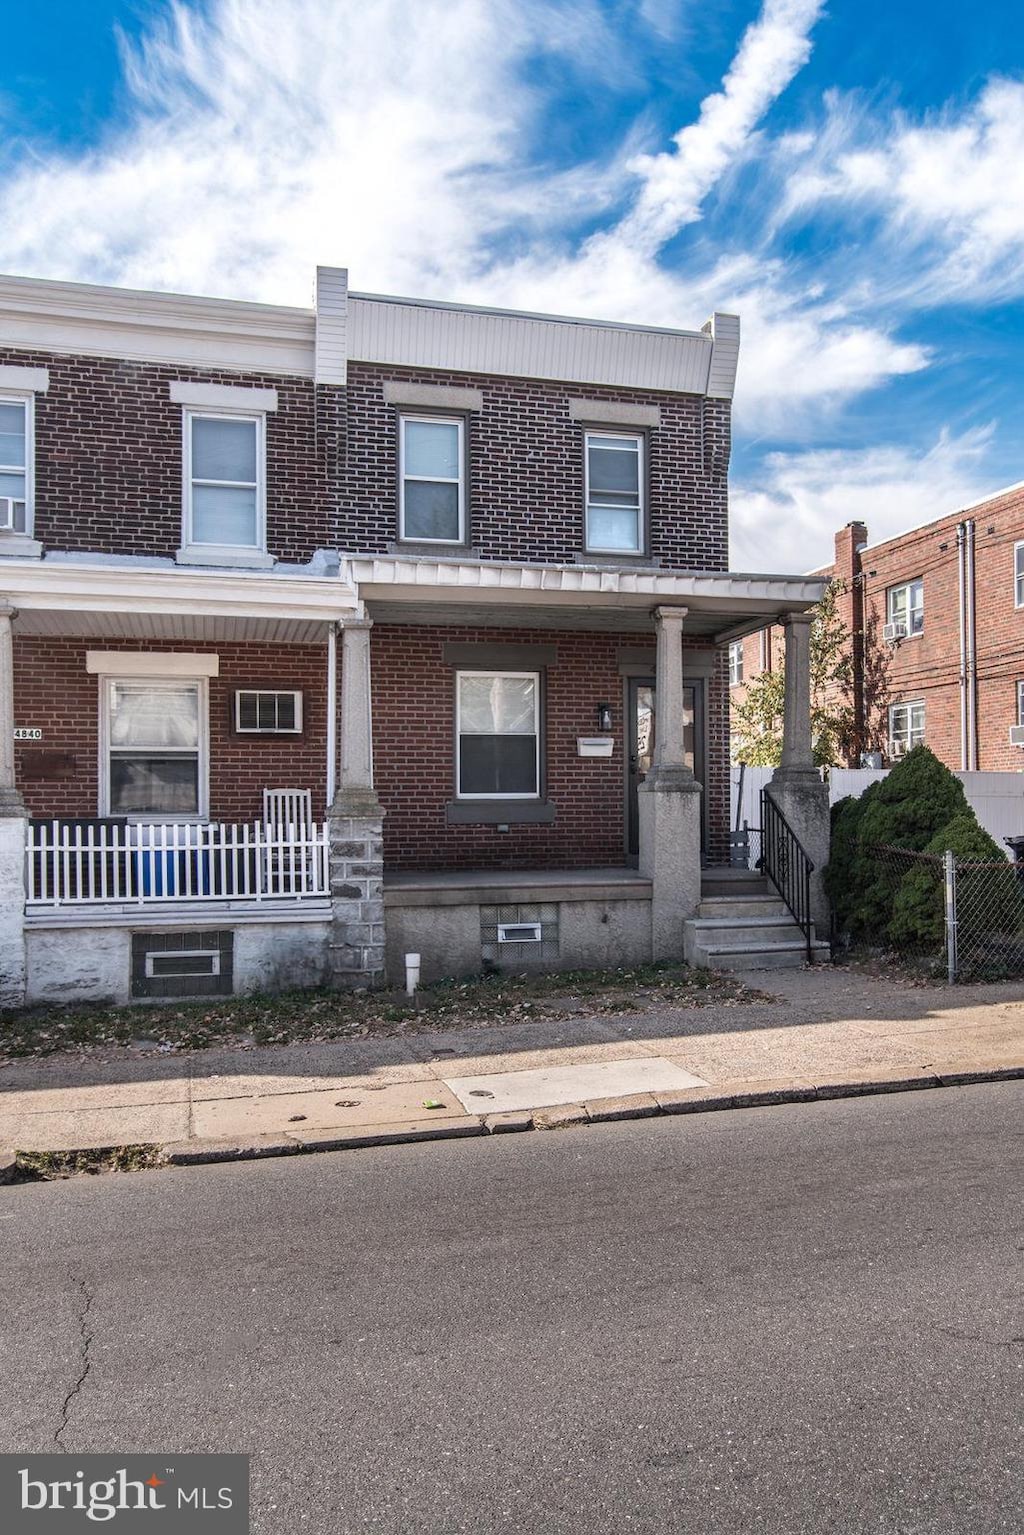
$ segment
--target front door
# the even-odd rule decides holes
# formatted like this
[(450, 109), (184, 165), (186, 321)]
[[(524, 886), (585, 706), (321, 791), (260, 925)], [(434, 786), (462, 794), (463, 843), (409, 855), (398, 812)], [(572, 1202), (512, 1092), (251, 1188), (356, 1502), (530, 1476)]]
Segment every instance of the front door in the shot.
[[(651, 768), (656, 741), (656, 691), (654, 678), (630, 678), (628, 684), (627, 734), (628, 762), (626, 797), (627, 848), (631, 858), (639, 854), (639, 823), (637, 790)], [(684, 754), (686, 763), (701, 781), (703, 775), (703, 747), (702, 690), (699, 684), (685, 683), (683, 691), (684, 726)], [(704, 836), (702, 816), (702, 848)]]

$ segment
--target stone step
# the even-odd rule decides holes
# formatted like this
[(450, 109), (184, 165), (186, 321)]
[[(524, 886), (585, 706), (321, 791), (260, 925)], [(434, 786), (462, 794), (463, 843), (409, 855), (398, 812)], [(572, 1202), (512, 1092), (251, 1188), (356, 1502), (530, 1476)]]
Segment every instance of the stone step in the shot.
[(718, 919), (731, 917), (788, 916), (788, 909), (781, 898), (770, 893), (760, 893), (705, 897), (701, 899), (697, 915), (703, 919)]
[(723, 869), (703, 871), (701, 879), (701, 896), (708, 897), (768, 893), (770, 888), (766, 877), (753, 871)]
[[(797, 941), (778, 942), (762, 946), (752, 942), (745, 944), (711, 944), (696, 950), (691, 963), (718, 970), (765, 970), (802, 967), (806, 962), (806, 946), (801, 934)], [(829, 962), (829, 947), (827, 943), (815, 942), (811, 949), (816, 963)]]
[(755, 941), (760, 944), (802, 939), (801, 930), (786, 910), (781, 913), (747, 916), (699, 917), (689, 920), (687, 924), (691, 939), (702, 946), (706, 944)]

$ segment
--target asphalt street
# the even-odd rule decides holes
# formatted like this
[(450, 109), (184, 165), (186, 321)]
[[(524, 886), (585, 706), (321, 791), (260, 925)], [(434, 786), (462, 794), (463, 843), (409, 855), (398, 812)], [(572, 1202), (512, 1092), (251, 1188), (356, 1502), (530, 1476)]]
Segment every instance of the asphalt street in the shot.
[(1024, 1530), (1024, 1085), (1004, 1084), (184, 1170), (157, 1171), (0, 1189), (2, 1450), (242, 1450), (253, 1455), (254, 1530), (316, 1532), (669, 1531), (966, 1535)]

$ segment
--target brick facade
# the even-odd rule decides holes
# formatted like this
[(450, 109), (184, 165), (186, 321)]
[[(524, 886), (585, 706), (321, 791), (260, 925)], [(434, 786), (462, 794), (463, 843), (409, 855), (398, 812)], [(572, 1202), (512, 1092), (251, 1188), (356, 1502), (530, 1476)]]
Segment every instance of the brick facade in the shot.
[(398, 531), (397, 407), (384, 402), (383, 383), (389, 380), (480, 389), (484, 408), (468, 415), (468, 490), (470, 540), (474, 557), (487, 560), (571, 562), (583, 552), (584, 480), (583, 426), (569, 418), (569, 398), (658, 405), (662, 424), (648, 433), (651, 557), (666, 567), (681, 569), (725, 570), (727, 566), (727, 475), (730, 439), (730, 403), (693, 396), (426, 370), (399, 369), (354, 362), (348, 367), (346, 472), (339, 478), (338, 541), (341, 548), (381, 554), (394, 545)]
[(35, 537), (51, 550), (172, 557), (182, 544), (183, 406), (171, 402), (168, 385), (175, 380), (277, 390), (278, 410), (266, 413), (267, 533), (269, 552), (284, 561), (306, 563), (316, 549), (337, 547), (335, 518), (331, 517), (327, 475), (341, 430), (341, 407), (336, 389), (316, 389), (310, 380), (261, 374), (206, 370), (0, 347), (0, 362), (49, 370), (49, 390), (35, 396)]
[[(965, 766), (961, 739), (960, 610), (957, 540), (958, 525), (974, 523), (977, 699), (977, 769), (1009, 771), (1024, 769), (1024, 751), (1009, 744), (1008, 729), (1018, 722), (1017, 684), (1024, 680), (1024, 609), (1015, 606), (1014, 545), (1024, 540), (1024, 488), (1018, 487), (880, 544), (869, 545), (866, 525), (855, 522), (836, 534), (834, 563), (820, 572), (842, 583), (839, 612), (851, 635), (855, 680), (852, 699), (856, 733), (847, 766), (859, 765), (861, 751), (887, 751), (890, 705), (920, 701), (925, 705), (925, 743), (953, 770)], [(919, 579), (924, 583), (924, 624), (922, 633), (888, 645), (883, 638), (888, 588)], [(756, 634), (744, 642), (745, 683), (761, 671), (761, 640)], [(777, 665), (782, 652), (781, 633), (776, 629), (771, 640)], [(743, 694), (733, 688), (734, 703)]]
[[(637, 651), (637, 635), (377, 624), (372, 633), (375, 786), (384, 808), (385, 863), (388, 870), (618, 866), (625, 864), (624, 683), (618, 660), (619, 650)], [(556, 807), (556, 820), (550, 825), (511, 825), (507, 832), (488, 825), (447, 825), (444, 807), (454, 799), (455, 714), (454, 709), (454, 667), (444, 661), (443, 645), (461, 641), (473, 643), (550, 644), (557, 648), (557, 662), (546, 669), (544, 693), (546, 796)], [(728, 721), (724, 672), (720, 669), (710, 683), (707, 713), (709, 772), (707, 798), (713, 856), (720, 858), (728, 842)], [(581, 759), (577, 753), (577, 736), (596, 733), (595, 708), (600, 701), (612, 704), (614, 745), (612, 758)]]
[[(14, 640), (15, 716), (19, 727), (42, 729), (43, 741), (16, 745), (18, 784), (31, 815), (88, 817), (98, 814), (99, 704), (97, 676), (86, 673), (86, 651), (215, 652), (220, 660), (219, 675), (209, 683), (210, 764), (210, 814), (213, 819), (243, 822), (262, 818), (262, 792), (265, 787), (311, 788), (314, 818), (325, 816), (326, 730), (326, 652), (324, 646), (240, 644), (146, 644), (100, 640), (20, 636)], [(303, 732), (298, 736), (236, 734), (233, 722), (234, 690), (240, 686), (303, 690)], [(58, 767), (51, 759), (55, 756), (65, 759)]]

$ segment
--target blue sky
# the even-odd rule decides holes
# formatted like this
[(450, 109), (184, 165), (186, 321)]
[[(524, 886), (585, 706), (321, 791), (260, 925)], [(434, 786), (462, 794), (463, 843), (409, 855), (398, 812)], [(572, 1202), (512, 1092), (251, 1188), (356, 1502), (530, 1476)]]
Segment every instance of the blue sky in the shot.
[(733, 471), (733, 567), (806, 569), (828, 558), (833, 529), (857, 515), (881, 538), (1024, 477), (1024, 21), (1019, 4), (984, 0), (970, 8), (944, 0), (715, 0), (260, 0), (53, 0), (45, 7), (8, 7), (0, 100), (0, 271), (308, 303), (316, 262), (349, 265), (354, 287), (696, 328), (714, 308), (737, 310), (744, 321)]

